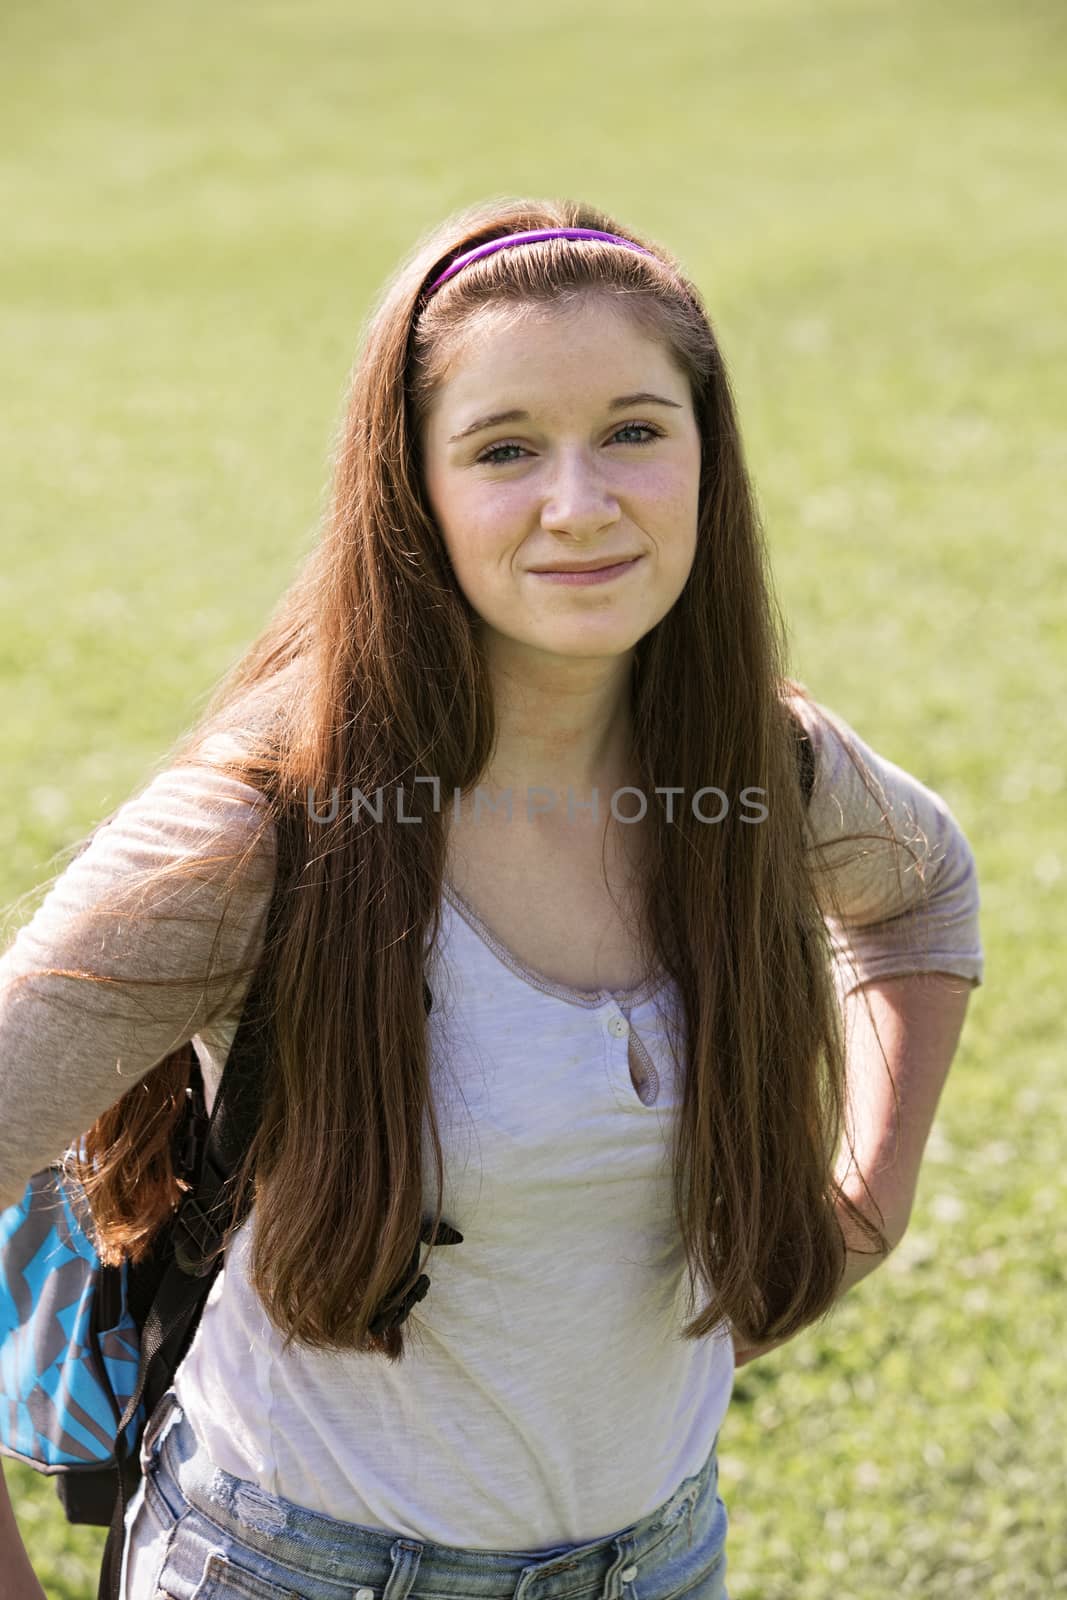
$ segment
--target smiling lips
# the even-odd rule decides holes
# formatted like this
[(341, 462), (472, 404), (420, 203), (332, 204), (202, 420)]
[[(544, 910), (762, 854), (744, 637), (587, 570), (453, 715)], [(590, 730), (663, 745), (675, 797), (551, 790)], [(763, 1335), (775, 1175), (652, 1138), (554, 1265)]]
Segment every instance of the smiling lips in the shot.
[(570, 563), (561, 563), (550, 568), (529, 569), (536, 572), (570, 572), (602, 570), (615, 565), (623, 565), (637, 558), (636, 555), (631, 557), (605, 554), (587, 561)]
[(545, 569), (530, 569), (533, 575), (539, 576), (548, 581), (573, 585), (583, 585), (608, 581), (636, 566), (642, 556), (636, 556), (609, 564), (590, 567), (576, 567)]

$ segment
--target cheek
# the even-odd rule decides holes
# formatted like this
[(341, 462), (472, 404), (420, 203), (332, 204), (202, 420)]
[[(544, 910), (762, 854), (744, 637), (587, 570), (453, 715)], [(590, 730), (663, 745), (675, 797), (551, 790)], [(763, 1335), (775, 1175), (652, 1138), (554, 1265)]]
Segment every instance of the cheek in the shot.
[(697, 493), (691, 493), (687, 487), (676, 480), (665, 484), (662, 495), (656, 499), (655, 510), (651, 511), (645, 525), (658, 549), (658, 559), (662, 568), (673, 576), (686, 576), (696, 555), (699, 502)]
[(618, 487), (623, 494), (632, 494), (641, 506), (643, 516), (649, 526), (673, 531), (696, 520), (699, 490), (699, 475), (691, 470), (688, 462), (677, 458), (664, 457), (660, 462), (646, 462), (628, 485), (621, 483)]
[(498, 489), (490, 496), (478, 491), (453, 491), (439, 508), (439, 523), (456, 567), (474, 574), (479, 567), (488, 572), (496, 565), (507, 560), (521, 538), (527, 514), (521, 494), (509, 494)]

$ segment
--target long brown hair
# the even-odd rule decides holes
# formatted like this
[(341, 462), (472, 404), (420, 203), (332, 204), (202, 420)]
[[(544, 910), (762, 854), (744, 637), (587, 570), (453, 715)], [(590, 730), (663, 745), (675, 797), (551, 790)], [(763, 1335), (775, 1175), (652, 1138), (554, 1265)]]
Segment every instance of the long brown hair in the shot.
[[(685, 1076), (674, 1141), (675, 1211), (688, 1258), (690, 1293), (699, 1279), (714, 1295), (683, 1336), (706, 1337), (726, 1316), (746, 1340), (786, 1337), (825, 1314), (846, 1262), (838, 1199), (881, 1251), (887, 1239), (841, 1192), (833, 1171), (846, 1113), (844, 1043), (814, 849), (807, 832), (787, 698), (807, 692), (784, 672), (784, 642), (726, 370), (699, 292), (667, 250), (594, 206), (564, 199), (486, 202), (455, 214), (419, 241), (374, 307), (353, 373), (321, 537), (262, 633), (219, 685), (204, 715), (167, 757), (171, 763), (211, 764), (264, 791), (259, 829), (239, 854), (214, 860), (232, 883), (270, 852), (281, 807), (304, 812), (280, 936), (255, 959), (269, 963), (276, 1044), (259, 1129), (236, 1184), (252, 1179), (255, 1213), (250, 1279), (286, 1342), (403, 1356), (403, 1327), (371, 1336), (374, 1314), (409, 1265), (422, 1219), (422, 1124), (429, 1119), (441, 1219), (443, 1154), (432, 1098), (423, 996), (424, 952), (439, 926), (446, 825), (420, 775), (437, 774), (443, 793), (470, 792), (485, 772), (494, 744), (494, 701), (472, 611), (455, 579), (423, 488), (420, 442), (425, 416), (458, 339), (481, 313), (607, 295), (670, 352), (688, 375), (702, 443), (697, 549), (688, 583), (670, 612), (636, 645), (633, 672), (633, 751), (653, 819), (639, 936), (649, 965), (670, 973), (681, 995), (683, 1032), (673, 1042)], [(86, 1189), (103, 1258), (139, 1260), (182, 1194), (169, 1147), (194, 1058), (187, 1042), (148, 1072), (88, 1129), (72, 1167)], [(517, 230), (564, 226), (594, 228), (634, 238), (651, 256), (592, 241), (502, 251), (468, 266), (423, 306), (422, 290), (458, 252)], [(665, 806), (659, 786), (692, 794), (712, 782), (731, 795), (751, 784), (767, 791), (768, 817), (757, 827), (731, 815), (712, 828)], [(311, 823), (307, 795), (397, 793), (402, 785), (407, 827), (387, 804), (380, 824), (341, 805), (332, 821)], [(225, 730), (235, 736), (232, 758), (206, 754), (202, 741)], [(194, 977), (214, 984), (251, 974), (255, 965)]]

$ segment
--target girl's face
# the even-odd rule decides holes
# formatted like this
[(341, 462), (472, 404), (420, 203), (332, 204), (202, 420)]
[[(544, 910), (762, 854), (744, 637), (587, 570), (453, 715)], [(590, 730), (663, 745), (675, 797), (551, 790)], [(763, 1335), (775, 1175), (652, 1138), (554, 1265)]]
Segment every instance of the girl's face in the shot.
[[(578, 309), (537, 312), (517, 323), (491, 318), (460, 348), (428, 414), (423, 443), (427, 493), (459, 585), (483, 623), (492, 659), (514, 662), (621, 656), (632, 649), (670, 610), (684, 588), (695, 557), (701, 446), (688, 380), (663, 348), (605, 300), (592, 298)], [(633, 563), (605, 581), (577, 584), (539, 575), (538, 569), (628, 561)]]

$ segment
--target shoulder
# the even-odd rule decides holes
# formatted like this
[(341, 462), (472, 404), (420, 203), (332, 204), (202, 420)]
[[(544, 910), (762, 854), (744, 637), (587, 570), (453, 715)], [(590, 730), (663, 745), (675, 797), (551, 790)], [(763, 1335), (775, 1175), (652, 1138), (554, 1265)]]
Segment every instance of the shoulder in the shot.
[(252, 784), (210, 759), (170, 763), (96, 827), (51, 885), (38, 908), (0, 957), (0, 1189), (11, 1194), (63, 1148), (73, 1129), (87, 1128), (144, 1074), (208, 1026), (228, 1017), (239, 1004), (259, 955), (274, 876), (273, 826), (266, 796)]
[(90, 843), (94, 847), (98, 838), (107, 857), (134, 874), (166, 865), (167, 858), (188, 863), (199, 856), (206, 874), (215, 865), (221, 871), (234, 856), (245, 856), (241, 870), (266, 888), (273, 879), (276, 839), (268, 798), (262, 790), (230, 769), (241, 752), (231, 735), (219, 735), (199, 746), (195, 754), (161, 770), (99, 826)]
[(839, 821), (842, 808), (853, 811), (857, 805), (863, 813), (883, 811), (889, 798), (885, 780), (895, 775), (911, 782), (909, 775), (872, 749), (843, 716), (790, 681), (783, 693), (783, 702), (794, 723), (810, 764), (810, 799), (816, 812), (822, 812), (835, 798)]
[[(202, 747), (194, 760), (181, 760), (161, 770), (103, 820), (68, 854), (66, 864), (48, 881), (46, 897), (4, 955), (14, 962), (44, 953), (42, 947), (71, 939), (93, 939), (80, 931), (86, 919), (111, 918), (125, 911), (160, 911), (169, 917), (185, 908), (210, 912), (224, 900), (235, 899), (232, 916), (256, 919), (274, 884), (276, 840), (267, 798), (261, 790), (226, 769), (222, 744)], [(6, 920), (9, 926), (39, 884), (7, 911)]]
[(975, 868), (973, 852), (961, 825), (940, 793), (866, 741), (846, 719), (823, 704), (800, 695), (789, 700), (811, 739), (815, 757), (815, 782), (807, 818), (809, 845), (815, 848), (816, 874), (833, 883), (845, 915), (865, 923), (898, 915), (924, 893), (949, 892), (954, 886), (967, 885), (966, 894), (971, 897)]

